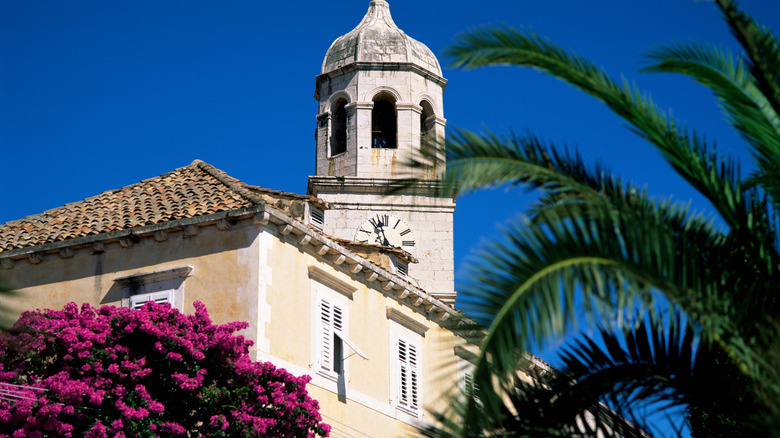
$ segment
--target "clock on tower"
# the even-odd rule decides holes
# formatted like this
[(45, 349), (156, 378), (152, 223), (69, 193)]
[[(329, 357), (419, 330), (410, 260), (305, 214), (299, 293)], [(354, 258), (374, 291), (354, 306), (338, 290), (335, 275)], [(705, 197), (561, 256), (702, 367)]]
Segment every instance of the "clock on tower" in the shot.
[(406, 222), (395, 216), (387, 214), (376, 214), (376, 215), (364, 221), (356, 231), (354, 240), (363, 243), (369, 243), (394, 247), (408, 252), (413, 255), (416, 243), (414, 233)]

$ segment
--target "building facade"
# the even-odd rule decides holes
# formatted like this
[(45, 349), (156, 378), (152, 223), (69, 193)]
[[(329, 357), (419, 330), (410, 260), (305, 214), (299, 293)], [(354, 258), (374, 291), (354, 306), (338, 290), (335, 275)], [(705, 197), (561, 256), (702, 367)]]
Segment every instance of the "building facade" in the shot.
[(14, 309), (59, 308), (70, 302), (139, 307), (148, 301), (166, 302), (186, 313), (192, 313), (195, 300), (205, 303), (214, 322), (247, 321), (251, 325), (243, 334), (255, 343), (254, 359), (269, 361), (293, 373), (313, 376), (309, 390), (335, 437), (387, 437), (411, 435), (433, 420), (427, 410), (445, 407), (442, 395), (464, 378), (467, 351), (450, 327), (454, 317), (453, 199), (443, 196), (436, 180), (437, 170), (412, 175), (423, 180), (416, 189), (388, 196), (388, 187), (409, 176), (403, 164), (418, 155), (425, 142), (444, 139), (443, 94), (445, 82), (435, 56), (427, 47), (407, 36), (394, 24), (386, 1), (372, 0), (360, 25), (331, 44), (316, 82), (317, 123), (315, 175), (310, 177), (307, 196), (281, 192), (246, 184), (199, 160), (171, 172), (0, 226), (0, 272), (20, 294), (1, 303)]

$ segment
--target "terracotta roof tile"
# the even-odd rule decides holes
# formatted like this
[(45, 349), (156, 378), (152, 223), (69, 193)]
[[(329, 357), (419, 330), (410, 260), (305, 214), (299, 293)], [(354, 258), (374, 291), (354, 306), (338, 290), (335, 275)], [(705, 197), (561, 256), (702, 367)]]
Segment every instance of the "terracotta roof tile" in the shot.
[(145, 180), (135, 184), (111, 191), (38, 214), (0, 225), (0, 252), (124, 229), (132, 228), (252, 206), (264, 202), (251, 191), (246, 189), (246, 185), (210, 165), (196, 159), (192, 164), (163, 175)]

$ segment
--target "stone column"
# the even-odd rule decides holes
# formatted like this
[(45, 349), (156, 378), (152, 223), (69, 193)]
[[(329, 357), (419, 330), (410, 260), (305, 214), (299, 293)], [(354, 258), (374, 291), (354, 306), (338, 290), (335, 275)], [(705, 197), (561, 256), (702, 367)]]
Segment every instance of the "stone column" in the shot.
[(317, 115), (316, 142), (316, 175), (320, 175), (324, 176), (328, 175), (328, 156), (330, 148), (330, 130), (331, 112), (325, 112)]
[(357, 102), (347, 106), (348, 113), (354, 112), (354, 116), (350, 120), (348, 127), (348, 139), (351, 135), (355, 138), (356, 146), (356, 166), (354, 175), (360, 177), (372, 177), (371, 154), (371, 149), (372, 141), (371, 132), (372, 126), (371, 122), (372, 110), (374, 106), (374, 102)]

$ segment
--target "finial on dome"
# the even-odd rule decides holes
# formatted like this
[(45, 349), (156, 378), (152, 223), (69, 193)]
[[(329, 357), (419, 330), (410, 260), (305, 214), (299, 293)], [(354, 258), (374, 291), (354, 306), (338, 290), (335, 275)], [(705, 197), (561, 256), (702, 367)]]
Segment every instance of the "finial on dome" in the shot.
[(360, 22), (353, 30), (334, 41), (326, 54), (321, 71), (322, 75), (355, 63), (408, 63), (415, 64), (441, 78), (441, 69), (435, 55), (423, 44), (409, 37), (395, 24), (390, 12), (389, 3), (385, 0), (371, 0), (367, 12)]

